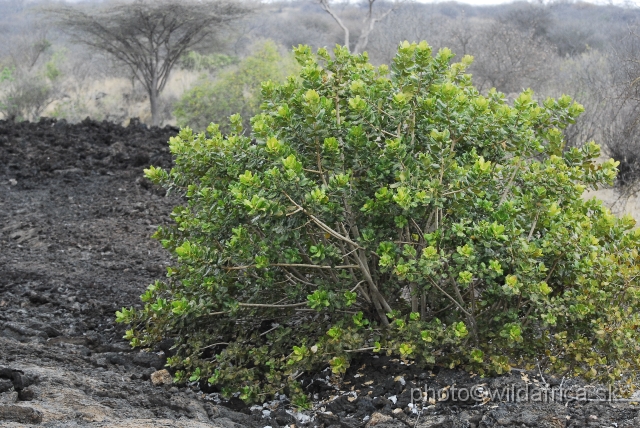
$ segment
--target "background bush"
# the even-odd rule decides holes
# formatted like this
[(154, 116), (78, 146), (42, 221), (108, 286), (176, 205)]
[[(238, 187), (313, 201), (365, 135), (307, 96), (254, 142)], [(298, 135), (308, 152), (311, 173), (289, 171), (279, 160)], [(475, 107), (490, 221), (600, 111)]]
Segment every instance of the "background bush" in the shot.
[[(294, 69), (294, 60), (287, 55), (281, 55), (276, 45), (271, 40), (257, 44), (253, 53), (238, 64), (237, 68), (228, 70), (220, 74), (219, 78), (214, 80), (204, 77), (183, 95), (175, 107), (174, 113), (180, 126), (189, 126), (198, 130), (204, 130), (211, 122), (218, 123), (226, 123), (230, 115), (239, 113), (248, 120), (244, 126), (249, 126), (248, 119), (258, 112), (261, 101), (260, 90), (261, 82), (269, 80), (276, 82), (282, 82)], [(223, 131), (229, 131), (227, 127), (223, 125)], [(194, 63), (198, 62), (196, 57)]]
[(29, 66), (20, 63), (19, 66), (3, 67), (0, 71), (0, 112), (7, 120), (37, 120), (45, 109), (55, 98), (62, 73), (59, 67), (64, 58), (64, 51), (51, 53), (49, 41), (43, 40), (39, 45)]
[(336, 375), (342, 375), (359, 352), (385, 352), (426, 365), (461, 366), (480, 374), (503, 373), (512, 367), (541, 367), (561, 374), (634, 384), (639, 368), (638, 232), (631, 218), (616, 219), (597, 199), (582, 200), (583, 191), (614, 181), (617, 162), (596, 163), (600, 148), (594, 143), (564, 150), (563, 131), (583, 110), (567, 96), (537, 103), (529, 89), (518, 96), (511, 107), (495, 89), (482, 96), (465, 72), (472, 58), (451, 64), (452, 52), (443, 48), (434, 56), (429, 45), (402, 43), (390, 69), (370, 65), (366, 55), (354, 56), (337, 47), (333, 56), (321, 48), (315, 56), (304, 45), (294, 51), (302, 70), (298, 79), (262, 84), (263, 111), (252, 119), (253, 134), (244, 137), (241, 117), (232, 116), (230, 134), (224, 137), (215, 124), (199, 135), (187, 128), (169, 142), (176, 164), (170, 172), (153, 167), (146, 171), (148, 178), (186, 196), (186, 203), (173, 211), (175, 224), (160, 228), (155, 235), (176, 258), (165, 280), (154, 283), (143, 295), (144, 308), (118, 311), (118, 321), (132, 324), (126, 335), (132, 345), (147, 347), (170, 337), (176, 354), (169, 361), (178, 381), (206, 381), (227, 395), (240, 390), (242, 399), (261, 401), (281, 390), (293, 395), (295, 404), (305, 405), (307, 399), (294, 380), (303, 372), (329, 366)]
[(237, 59), (224, 54), (217, 54), (203, 55), (195, 51), (190, 51), (182, 57), (179, 63), (180, 68), (184, 70), (195, 71), (201, 72), (206, 71), (210, 73), (216, 72), (220, 69), (237, 63)]

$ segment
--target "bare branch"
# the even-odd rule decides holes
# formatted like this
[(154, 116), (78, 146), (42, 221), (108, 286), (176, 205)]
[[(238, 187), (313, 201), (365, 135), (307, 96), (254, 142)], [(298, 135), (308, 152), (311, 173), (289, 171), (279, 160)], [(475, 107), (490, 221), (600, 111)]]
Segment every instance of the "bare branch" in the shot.
[(467, 311), (462, 307), (460, 303), (445, 291), (430, 277), (428, 277), (429, 281), (440, 291), (448, 298), (452, 301), (452, 303), (466, 315), (469, 317), (473, 318), (473, 316)]
[[(277, 263), (267, 265), (269, 266), (288, 267), (313, 268), (318, 269), (349, 269), (358, 268), (358, 265), (342, 265), (336, 266), (324, 265), (302, 264), (294, 264), (278, 263)], [(224, 267), (224, 269), (229, 271), (236, 270), (244, 270), (257, 266), (255, 265), (246, 265), (242, 266)]]
[(343, 22), (337, 14), (333, 11), (329, 5), (328, 0), (320, 0), (320, 4), (323, 9), (331, 16), (342, 29), (344, 33), (344, 40), (345, 40), (344, 44), (349, 50), (350, 38), (350, 32), (347, 26)]
[[(369, 40), (369, 36), (375, 27), (375, 24), (385, 19), (388, 15), (399, 7), (400, 2), (396, 2), (392, 7), (378, 17), (374, 17), (373, 12), (373, 7), (376, 0), (368, 0), (368, 7), (367, 14), (364, 20), (365, 24), (359, 35), (355, 46), (353, 50), (353, 54), (358, 54), (363, 52), (367, 45)], [(321, 6), (338, 24), (344, 32), (344, 44), (350, 51), (350, 30), (330, 6), (328, 0), (318, 0)]]
[(306, 306), (308, 302), (300, 302), (302, 303), (288, 304), (256, 304), (242, 303), (238, 303), (239, 306), (244, 307), (250, 307), (271, 308), (288, 308)]

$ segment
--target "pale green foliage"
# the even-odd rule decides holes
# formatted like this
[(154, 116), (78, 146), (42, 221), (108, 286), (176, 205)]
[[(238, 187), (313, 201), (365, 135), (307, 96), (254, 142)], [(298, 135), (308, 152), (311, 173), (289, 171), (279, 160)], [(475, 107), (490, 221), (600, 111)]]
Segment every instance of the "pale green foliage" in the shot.
[[(208, 77), (200, 81), (184, 94), (175, 106), (174, 114), (180, 126), (189, 126), (195, 129), (203, 130), (211, 123), (226, 123), (230, 115), (238, 113), (247, 119), (257, 113), (261, 102), (260, 87), (263, 81), (281, 82), (295, 70), (293, 59), (288, 56), (281, 56), (277, 46), (271, 41), (266, 41), (258, 44), (255, 48), (253, 54), (242, 60), (238, 66), (220, 74), (218, 78), (212, 81)], [(223, 131), (228, 131), (227, 127), (223, 125)]]
[(55, 82), (62, 77), (61, 65), (63, 64), (66, 58), (67, 54), (66, 49), (62, 49), (54, 52), (51, 57), (49, 61), (44, 64), (44, 68), (42, 72), (42, 75), (51, 82)]
[(17, 120), (35, 120), (55, 97), (57, 86), (62, 75), (60, 67), (65, 58), (65, 50), (54, 51), (49, 60), (42, 65), (28, 69), (24, 68), (20, 69), (4, 67), (0, 75), (0, 112), (6, 118)]
[(12, 69), (8, 67), (3, 67), (2, 71), (0, 73), (0, 83), (1, 83), (5, 81), (12, 81), (13, 79), (14, 69)]
[(186, 204), (173, 210), (174, 225), (160, 228), (156, 236), (176, 258), (166, 280), (156, 282), (143, 294), (144, 309), (119, 311), (118, 320), (132, 325), (126, 336), (134, 346), (150, 346), (167, 337), (175, 338), (176, 355), (168, 361), (180, 382), (194, 375), (220, 387), (227, 395), (239, 390), (244, 400), (262, 400), (283, 389), (304, 403), (294, 379), (300, 371), (329, 367), (337, 375), (344, 374), (356, 352), (385, 352), (426, 365), (461, 366), (480, 374), (507, 372), (514, 364), (524, 368), (539, 361), (542, 368), (560, 373), (634, 384), (640, 365), (640, 293), (638, 275), (640, 233), (631, 218), (616, 219), (597, 199), (582, 200), (584, 190), (613, 182), (617, 162), (596, 163), (600, 153), (595, 142), (565, 151), (561, 129), (581, 114), (582, 107), (565, 96), (538, 103), (527, 89), (509, 106), (500, 92), (478, 93), (465, 71), (472, 58), (451, 65), (452, 53), (446, 48), (433, 55), (429, 45), (403, 43), (400, 47), (391, 68), (370, 66), (365, 55), (353, 56), (338, 46), (333, 57), (323, 48), (315, 55), (304, 45), (294, 51), (303, 70), (284, 84), (265, 83), (263, 111), (252, 119), (253, 134), (244, 137), (239, 116), (231, 117), (231, 133), (224, 137), (214, 124), (198, 136), (187, 128), (169, 142), (176, 166), (170, 171), (152, 167), (146, 171), (148, 179), (185, 194)]
[(235, 64), (238, 60), (236, 58), (223, 54), (216, 54), (204, 55), (194, 51), (190, 51), (181, 57), (179, 64), (182, 69), (201, 72), (206, 71), (211, 73), (219, 70), (225, 67)]

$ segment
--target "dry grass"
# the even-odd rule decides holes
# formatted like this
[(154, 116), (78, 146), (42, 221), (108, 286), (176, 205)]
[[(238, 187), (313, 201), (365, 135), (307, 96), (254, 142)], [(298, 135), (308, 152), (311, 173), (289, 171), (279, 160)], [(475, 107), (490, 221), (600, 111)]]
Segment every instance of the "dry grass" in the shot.
[[(90, 81), (83, 84), (69, 80), (62, 83), (62, 96), (47, 107), (43, 115), (67, 119), (72, 122), (77, 122), (88, 116), (97, 120), (107, 120), (126, 125), (130, 118), (137, 117), (144, 123), (151, 124), (148, 96), (138, 81), (133, 84), (130, 79), (113, 77), (103, 79)], [(196, 72), (183, 70), (174, 70), (161, 96), (162, 120), (162, 125), (175, 125), (176, 122), (171, 113), (173, 103), (200, 78), (200, 74)]]
[(610, 208), (615, 215), (620, 216), (627, 214), (631, 215), (636, 221), (640, 221), (640, 197), (637, 195), (632, 195), (629, 197), (624, 196), (616, 189), (609, 188), (611, 189), (602, 189), (595, 191), (591, 191), (583, 193), (583, 198), (588, 199), (596, 197), (604, 202), (606, 206)]

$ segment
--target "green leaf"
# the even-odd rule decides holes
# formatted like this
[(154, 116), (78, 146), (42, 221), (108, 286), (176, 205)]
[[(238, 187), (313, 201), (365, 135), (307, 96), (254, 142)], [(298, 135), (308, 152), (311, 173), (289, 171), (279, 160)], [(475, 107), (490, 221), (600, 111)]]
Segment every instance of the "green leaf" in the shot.
[(459, 322), (454, 325), (454, 333), (456, 337), (461, 338), (465, 337), (468, 335), (468, 331), (466, 326), (463, 322)]
[(337, 357), (332, 358), (329, 362), (331, 369), (334, 374), (340, 374), (345, 373), (348, 367), (348, 363), (346, 359), (343, 357), (335, 356)]

